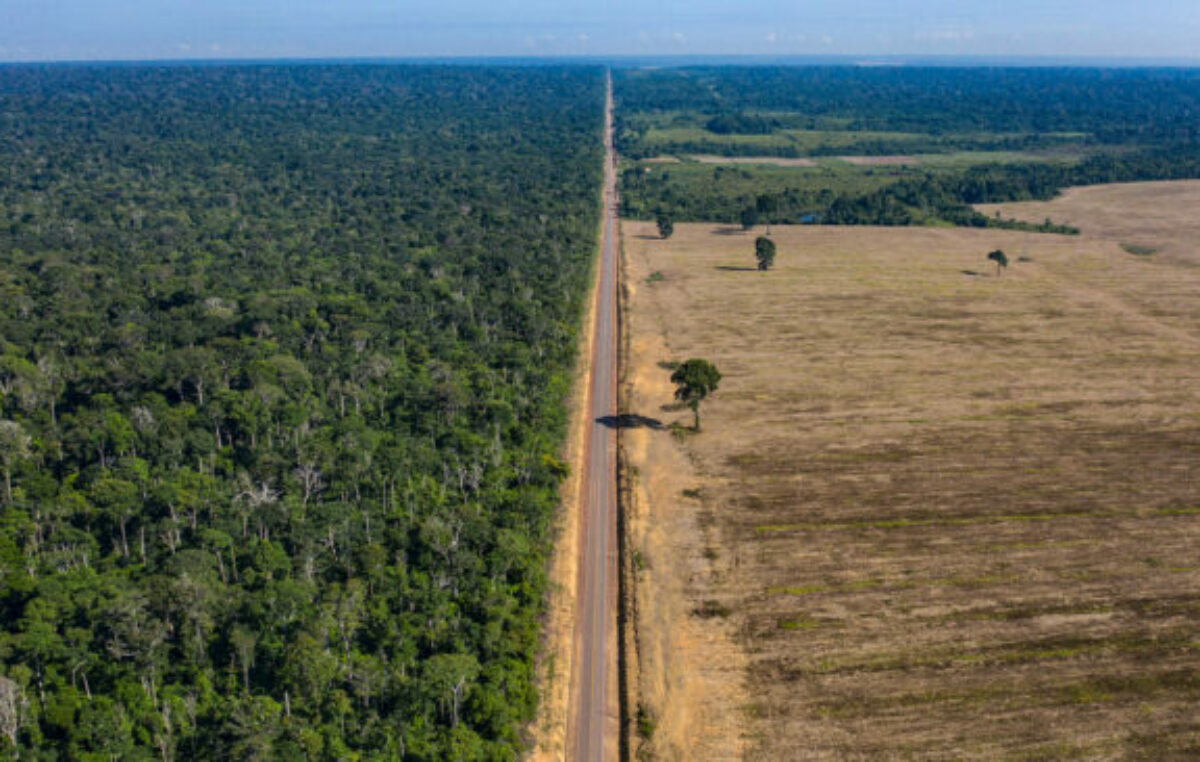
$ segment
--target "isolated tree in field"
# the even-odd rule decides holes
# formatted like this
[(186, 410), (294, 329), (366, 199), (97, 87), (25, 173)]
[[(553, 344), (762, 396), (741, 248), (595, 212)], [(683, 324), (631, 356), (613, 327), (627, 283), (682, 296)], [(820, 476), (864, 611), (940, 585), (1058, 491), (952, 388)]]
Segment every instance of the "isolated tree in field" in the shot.
[(665, 240), (670, 238), (673, 233), (673, 221), (668, 217), (664, 215), (657, 218), (657, 227), (661, 238)]
[(768, 271), (773, 264), (776, 253), (776, 245), (772, 240), (764, 236), (756, 238), (755, 251), (759, 271)]
[(1008, 259), (1005, 253), (1001, 250), (996, 250), (991, 252), (987, 255), (987, 259), (995, 262), (997, 267), (997, 276), (1000, 277), (1002, 268), (1006, 268), (1008, 264)]
[(669, 379), (676, 385), (675, 398), (689, 406), (694, 414), (694, 430), (700, 431), (699, 404), (710, 394), (717, 390), (721, 375), (714, 365), (703, 359), (694, 358), (688, 360), (676, 368)]

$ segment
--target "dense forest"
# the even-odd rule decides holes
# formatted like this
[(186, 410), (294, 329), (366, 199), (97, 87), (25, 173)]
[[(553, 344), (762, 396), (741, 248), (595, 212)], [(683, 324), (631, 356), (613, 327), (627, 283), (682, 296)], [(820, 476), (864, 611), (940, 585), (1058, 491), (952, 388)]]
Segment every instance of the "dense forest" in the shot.
[[(831, 126), (848, 131), (904, 131), (939, 136), (1046, 136), (1083, 134), (1096, 143), (1117, 144), (1189, 140), (1200, 136), (1200, 69), (1174, 69), (834, 67), (731, 67), (619, 70), (615, 78), (622, 155), (639, 159), (639, 136), (647, 115), (679, 112), (704, 114), (706, 126), (716, 134), (747, 132), (755, 135), (776, 127), (810, 129)], [(740, 129), (747, 120), (755, 129)]]
[[(797, 169), (793, 186), (749, 193), (713, 175), (712, 182), (699, 183), (692, 173), (635, 165), (622, 172), (623, 214), (645, 220), (665, 215), (680, 220), (804, 222), (899, 225), (941, 223), (984, 226), (1025, 226), (976, 214), (970, 204), (1050, 198), (1065, 186), (1109, 182), (1200, 177), (1200, 71), (1189, 69), (1027, 69), (864, 67), (698, 67), (694, 68), (621, 71), (616, 78), (619, 148), (627, 159), (707, 153), (735, 156), (810, 157), (964, 152), (959, 166), (901, 172), (880, 187), (875, 169), (861, 169), (860, 184), (844, 183), (835, 191)], [(989, 151), (1016, 151), (1002, 160), (989, 157)], [(1062, 231), (1049, 223), (1037, 229)]]
[(223, 67), (0, 67), (0, 697), (0, 757), (35, 760), (310, 759), (513, 759), (536, 700), (532, 680), (556, 492), (567, 466), (557, 460), (577, 328), (598, 226), (602, 157), (602, 78), (599, 69), (311, 65)]

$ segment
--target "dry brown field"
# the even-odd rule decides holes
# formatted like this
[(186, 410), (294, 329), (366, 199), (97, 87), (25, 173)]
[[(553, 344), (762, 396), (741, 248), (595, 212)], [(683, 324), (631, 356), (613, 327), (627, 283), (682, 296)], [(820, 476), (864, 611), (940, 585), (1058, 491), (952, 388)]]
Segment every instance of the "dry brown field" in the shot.
[[(724, 372), (719, 392), (703, 406), (700, 434), (641, 425), (623, 432), (633, 490), (630, 549), (637, 576), (637, 687), (644, 732), (632, 752), (657, 759), (1182, 759), (1200, 756), (1200, 214), (1200, 183), (1134, 185), (1073, 191), (1049, 205), (1006, 206), (1004, 212), (1072, 222), (1085, 232), (1075, 238), (988, 230), (773, 227), (777, 266), (767, 274), (753, 270), (754, 235), (719, 226), (678, 223), (670, 241), (657, 240), (652, 223), (624, 222), (630, 342), (625, 408), (652, 421), (690, 426), (691, 412), (673, 408), (665, 363), (703, 356)], [(1012, 262), (1000, 277), (984, 255), (1003, 248)], [(1121, 243), (1157, 248), (1151, 256), (1130, 254)]]

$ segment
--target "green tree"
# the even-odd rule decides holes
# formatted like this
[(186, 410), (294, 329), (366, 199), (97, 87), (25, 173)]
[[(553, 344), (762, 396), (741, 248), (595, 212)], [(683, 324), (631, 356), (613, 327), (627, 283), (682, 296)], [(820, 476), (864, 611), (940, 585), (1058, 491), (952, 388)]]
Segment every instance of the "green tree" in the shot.
[(31, 438), (18, 423), (10, 420), (0, 420), (0, 460), (3, 464), (5, 479), (5, 495), (7, 503), (11, 503), (13, 499), (11, 476), (13, 466), (20, 460), (28, 457)]
[(776, 245), (772, 240), (764, 236), (760, 236), (756, 239), (755, 246), (755, 252), (759, 271), (766, 271), (770, 269), (773, 264), (776, 253)]
[(759, 222), (759, 212), (757, 208), (752, 206), (746, 208), (741, 212), (740, 219), (743, 229), (748, 230), (754, 227)]
[(670, 238), (673, 233), (673, 220), (669, 217), (665, 215), (660, 215), (657, 219), (657, 227), (661, 238), (665, 240)]
[(694, 430), (700, 431), (699, 404), (717, 389), (722, 375), (714, 365), (705, 359), (691, 358), (675, 369), (669, 380), (676, 385), (675, 398), (690, 407), (694, 414)]
[(996, 263), (997, 269), (997, 276), (1000, 277), (1002, 268), (1006, 268), (1008, 264), (1008, 259), (1006, 255), (1003, 251), (998, 249), (989, 253), (987, 259)]
[(479, 674), (480, 667), (475, 657), (468, 654), (439, 654), (431, 657), (423, 664), (422, 681), (425, 689), (431, 697), (449, 717), (451, 729), (457, 727), (460, 720), (460, 709), (473, 682)]

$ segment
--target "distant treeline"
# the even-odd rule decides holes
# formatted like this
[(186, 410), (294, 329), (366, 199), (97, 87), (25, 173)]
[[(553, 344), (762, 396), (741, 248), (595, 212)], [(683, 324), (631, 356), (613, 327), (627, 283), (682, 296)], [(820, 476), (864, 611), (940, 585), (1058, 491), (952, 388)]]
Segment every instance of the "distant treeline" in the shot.
[[(1064, 186), (1200, 177), (1200, 70), (771, 68), (731, 67), (621, 72), (618, 81), (622, 147), (632, 159), (665, 150), (663, 145), (647, 146), (641, 135), (656, 113), (707, 114), (712, 138), (667, 147), (680, 153), (705, 151), (734, 155), (804, 155), (906, 153), (962, 147), (1019, 150), (1072, 142), (1086, 147), (1087, 157), (1075, 163), (1021, 162), (941, 169), (868, 190), (838, 192), (800, 188), (751, 195), (726, 193), (718, 182), (684, 192), (672, 182), (670, 170), (648, 174), (635, 169), (623, 173), (623, 213), (643, 220), (663, 215), (679, 220), (746, 221), (752, 219), (782, 223), (867, 224), (908, 225), (942, 221), (962, 225), (1030, 228), (1028, 224), (985, 217), (970, 208), (970, 204), (1052, 198)], [(743, 126), (770, 131), (795, 119), (827, 127), (839, 121), (849, 137), (859, 130), (921, 132), (928, 140), (864, 140), (802, 152), (792, 146), (770, 142), (723, 143), (720, 136)], [(1068, 230), (1048, 222), (1033, 229), (1061, 232)]]
[(1029, 228), (1044, 232), (1076, 232), (1070, 228), (1049, 223), (1037, 225), (987, 217), (971, 207), (975, 204), (1051, 199), (1062, 189), (1073, 185), (1196, 178), (1200, 177), (1200, 149), (1171, 148), (1091, 157), (1075, 165), (1044, 163), (978, 165), (956, 172), (926, 173), (920, 178), (905, 178), (874, 191), (838, 194), (827, 190), (815, 191), (788, 190), (751, 196), (725, 195), (715, 183), (710, 193), (679, 194), (672, 188), (669, 171), (648, 175), (635, 168), (623, 173), (622, 213), (636, 219), (653, 219), (664, 214), (673, 219), (735, 223), (749, 219), (780, 224), (844, 224), (909, 225), (945, 221), (964, 226)]
[(1200, 136), (1200, 69), (1131, 69), (1041, 68), (1019, 69), (876, 67), (695, 67), (691, 68), (617, 71), (616, 84), (622, 155), (639, 157), (638, 114), (680, 112), (707, 115), (719, 134), (731, 133), (748, 120), (754, 123), (753, 135), (777, 126), (804, 128), (912, 132), (940, 136), (963, 133), (1015, 133), (1042, 135), (1082, 133), (1102, 144), (1183, 142)]

